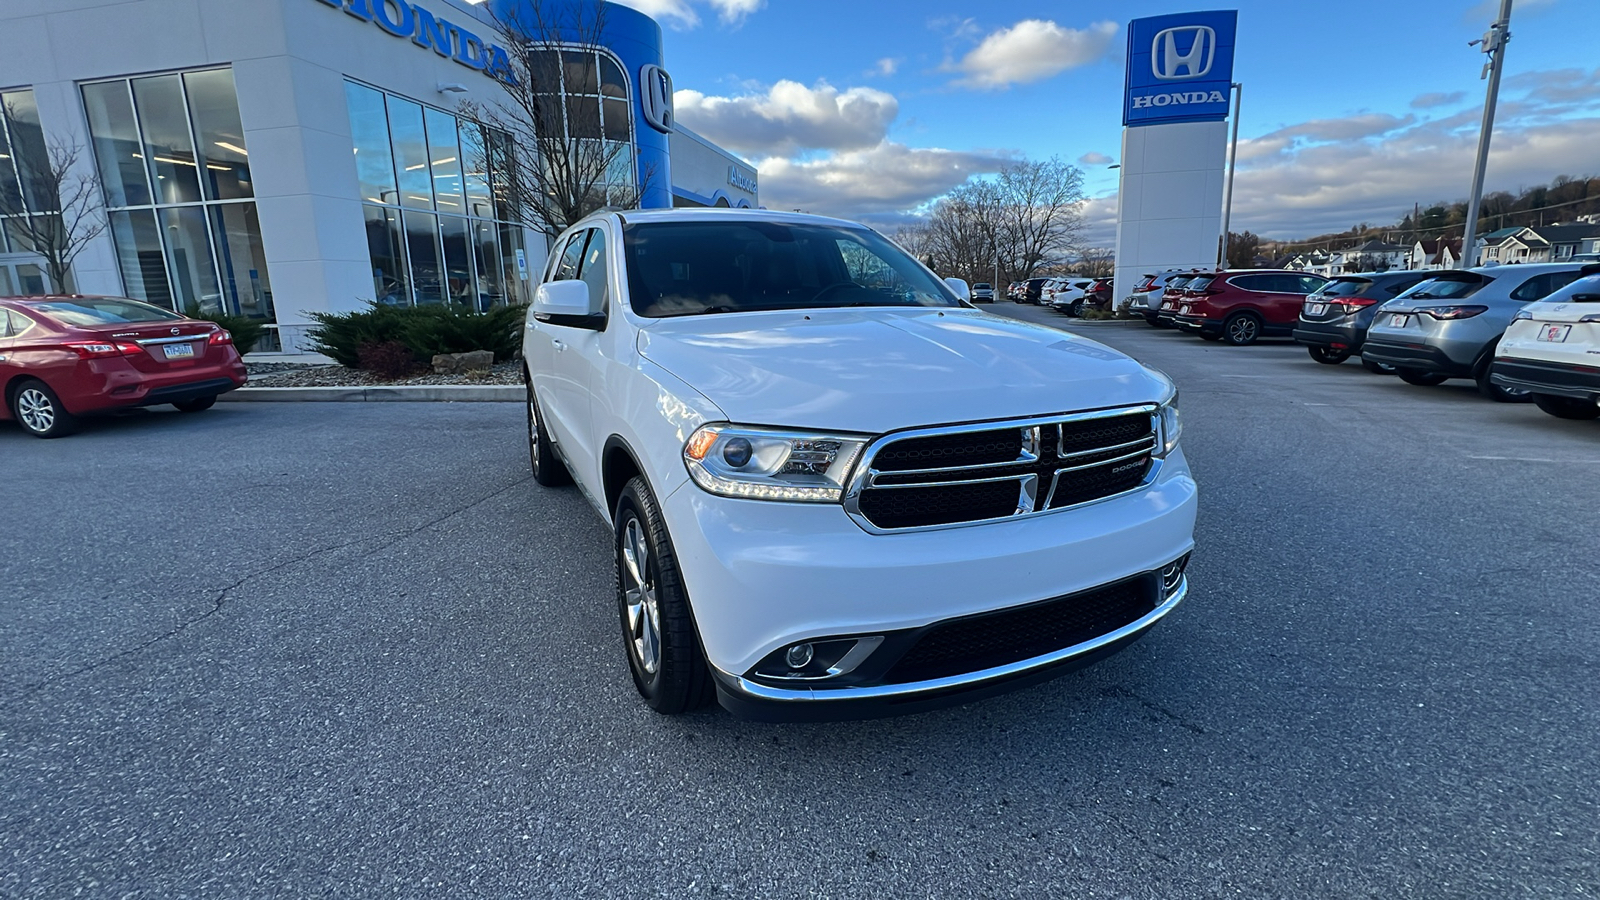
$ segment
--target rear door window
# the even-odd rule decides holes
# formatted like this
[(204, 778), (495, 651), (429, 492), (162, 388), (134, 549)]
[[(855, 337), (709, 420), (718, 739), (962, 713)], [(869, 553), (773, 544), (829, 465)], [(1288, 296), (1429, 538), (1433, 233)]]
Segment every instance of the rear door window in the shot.
[(1230, 284), (1242, 289), (1255, 292), (1273, 292), (1279, 290), (1276, 281), (1277, 276), (1265, 274), (1251, 274), (1236, 276), (1228, 280)]

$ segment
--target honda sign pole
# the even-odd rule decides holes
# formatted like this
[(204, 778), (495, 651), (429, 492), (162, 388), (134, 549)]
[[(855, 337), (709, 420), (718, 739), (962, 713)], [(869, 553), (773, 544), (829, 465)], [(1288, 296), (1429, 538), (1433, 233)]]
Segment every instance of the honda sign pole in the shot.
[(1242, 106), (1242, 83), (1233, 83), (1231, 86), (1235, 94), (1231, 143), (1228, 165), (1219, 268), (1226, 270), (1228, 266), (1227, 255), (1230, 238), (1231, 208), (1233, 197), (1234, 174), (1236, 165), (1240, 110)]
[(1462, 253), (1457, 267), (1465, 269), (1474, 264), (1477, 223), (1503, 65), (1506, 43), (1510, 40), (1509, 23), (1514, 0), (1502, 0), (1499, 17), (1482, 39), (1471, 43), (1482, 44), (1482, 51), (1490, 56), (1480, 77), (1489, 79), (1483, 114), (1473, 181), (1465, 225)]

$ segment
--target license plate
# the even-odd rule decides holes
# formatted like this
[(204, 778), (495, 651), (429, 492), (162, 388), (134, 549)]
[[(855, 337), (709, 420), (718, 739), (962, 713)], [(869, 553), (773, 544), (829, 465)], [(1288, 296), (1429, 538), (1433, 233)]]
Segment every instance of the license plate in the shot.
[(1312, 316), (1321, 316), (1327, 311), (1327, 303), (1311, 303), (1306, 306), (1306, 314)]
[(163, 347), (165, 358), (169, 360), (194, 358), (195, 352), (193, 344), (187, 343), (179, 343), (177, 344), (168, 344)]
[(1570, 325), (1547, 325), (1542, 327), (1537, 336), (1537, 341), (1548, 342), (1564, 342), (1570, 331)]
[(1392, 314), (1389, 318), (1389, 327), (1405, 328), (1408, 316), (1403, 314)]
[(1179, 313), (1183, 315), (1187, 315), (1190, 313), (1191, 307), (1188, 305), (1184, 305)]

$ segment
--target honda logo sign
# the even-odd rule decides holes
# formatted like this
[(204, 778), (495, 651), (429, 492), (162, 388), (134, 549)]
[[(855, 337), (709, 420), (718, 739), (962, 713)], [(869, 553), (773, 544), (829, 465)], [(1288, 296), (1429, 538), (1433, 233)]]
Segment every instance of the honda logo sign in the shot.
[[(1162, 80), (1183, 80), (1203, 77), (1210, 72), (1216, 55), (1217, 33), (1210, 27), (1197, 25), (1166, 29), (1158, 33), (1154, 39), (1151, 52), (1152, 70), (1155, 77)], [(1180, 51), (1180, 44), (1187, 46), (1188, 50)]]
[(1233, 74), (1234, 44), (1237, 22), (1237, 11), (1207, 11), (1156, 16), (1132, 21), (1129, 26), (1127, 80), (1124, 108), (1124, 125), (1133, 126), (1182, 122), (1222, 121), (1229, 115), (1229, 97)]
[(670, 134), (673, 130), (673, 117), (674, 113), (672, 81), (670, 75), (659, 66), (654, 64), (642, 67), (640, 75), (640, 100), (644, 119), (651, 127), (660, 132)]

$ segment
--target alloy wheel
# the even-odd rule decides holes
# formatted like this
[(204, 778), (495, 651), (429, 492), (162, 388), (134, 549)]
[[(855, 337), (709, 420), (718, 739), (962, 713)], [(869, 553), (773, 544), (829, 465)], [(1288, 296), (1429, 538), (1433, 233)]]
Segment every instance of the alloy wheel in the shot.
[(1251, 343), (1256, 337), (1258, 326), (1255, 320), (1248, 316), (1242, 316), (1235, 319), (1228, 327), (1228, 335), (1231, 342), (1241, 345)]
[(16, 411), (18, 416), (30, 430), (40, 433), (48, 432), (56, 423), (56, 410), (49, 397), (36, 388), (24, 388), (16, 397)]
[(527, 417), (529, 444), (529, 450), (533, 467), (536, 471), (539, 464), (539, 426), (537, 406), (531, 382), (527, 387)]
[(641, 668), (649, 675), (654, 675), (661, 666), (661, 626), (657, 590), (652, 569), (648, 541), (641, 523), (636, 516), (630, 516), (624, 527), (622, 550), (625, 577), (624, 596), (632, 652)]

